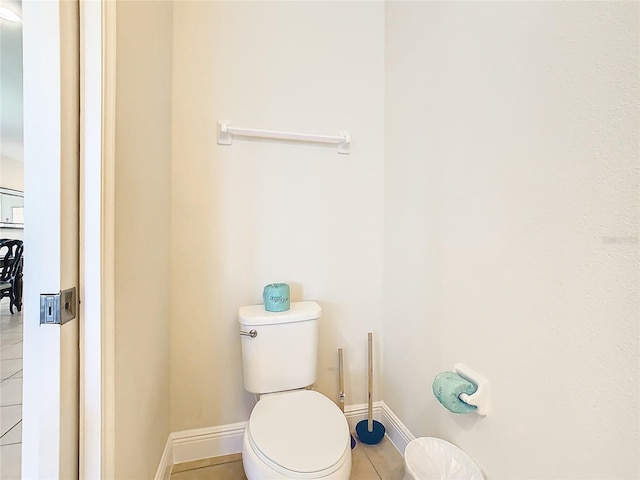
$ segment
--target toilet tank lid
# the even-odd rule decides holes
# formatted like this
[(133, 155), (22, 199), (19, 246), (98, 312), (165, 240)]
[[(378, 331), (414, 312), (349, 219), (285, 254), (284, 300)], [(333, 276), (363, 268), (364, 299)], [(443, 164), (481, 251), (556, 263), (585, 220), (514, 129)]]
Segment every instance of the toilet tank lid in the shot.
[(298, 322), (307, 320), (318, 319), (322, 311), (320, 305), (313, 301), (305, 301), (303, 302), (291, 302), (289, 310), (281, 312), (270, 312), (265, 310), (263, 305), (255, 305), (240, 307), (238, 314), (238, 321), (243, 325), (266, 325)]

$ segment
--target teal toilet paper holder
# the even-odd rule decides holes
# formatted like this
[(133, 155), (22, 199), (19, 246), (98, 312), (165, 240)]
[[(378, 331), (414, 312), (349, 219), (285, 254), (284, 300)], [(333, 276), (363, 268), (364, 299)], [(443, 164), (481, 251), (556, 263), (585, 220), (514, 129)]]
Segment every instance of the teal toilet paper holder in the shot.
[(474, 411), (481, 416), (485, 416), (488, 414), (490, 401), (490, 390), (489, 383), (486, 378), (467, 366), (461, 363), (457, 363), (453, 368), (453, 371), (461, 377), (477, 386), (477, 390), (472, 394), (461, 393), (458, 398), (465, 403), (477, 407)]

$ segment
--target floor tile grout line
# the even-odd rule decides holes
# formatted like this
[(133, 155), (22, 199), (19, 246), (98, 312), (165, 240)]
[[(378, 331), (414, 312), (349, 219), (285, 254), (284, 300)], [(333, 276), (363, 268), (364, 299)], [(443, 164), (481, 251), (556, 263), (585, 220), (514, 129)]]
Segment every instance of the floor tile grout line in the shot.
[(11, 378), (15, 375), (19, 372), (19, 371), (12, 374), (8, 377), (4, 378), (5, 379), (0, 380), (0, 383), (4, 383), (7, 380), (9, 380), (14, 379), (12, 380), (18, 379), (18, 377), (14, 378)]
[(6, 380), (22, 378), (20, 377), (15, 377), (15, 375), (17, 375), (22, 372), (23, 372), (23, 369), (21, 369), (19, 370), (10, 376), (3, 380), (1, 381), (4, 382)]
[[(23, 419), (18, 420), (16, 424), (15, 424), (1, 436), (0, 435), (0, 439), (3, 438), (10, 432), (19, 424), (23, 421), (22, 420)], [(15, 442), (18, 443), (22, 443), (20, 442)]]
[[(233, 461), (224, 462), (213, 465), (207, 465), (193, 468), (186, 470), (175, 472), (175, 476), (181, 474), (185, 472), (190, 472), (205, 469), (216, 467), (227, 464), (239, 462), (242, 463), (242, 460), (231, 460)], [(174, 474), (172, 471), (172, 475)]]
[(372, 458), (368, 455), (367, 450), (368, 449), (364, 448), (363, 449), (365, 456), (369, 462), (372, 466), (375, 471), (378, 478), (378, 480), (382, 480), (382, 478), (381, 474), (376, 467), (376, 465)]
[(0, 444), (0, 448), (8, 446), (19, 445), (21, 445), (22, 442), (21, 441), (19, 442), (9, 443), (1, 445)]

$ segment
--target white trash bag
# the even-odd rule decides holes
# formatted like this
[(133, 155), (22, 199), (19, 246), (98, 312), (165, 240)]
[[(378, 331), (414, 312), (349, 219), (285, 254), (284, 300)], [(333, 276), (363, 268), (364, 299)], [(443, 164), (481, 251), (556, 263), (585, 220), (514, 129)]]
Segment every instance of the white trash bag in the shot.
[(407, 446), (405, 452), (405, 466), (407, 477), (417, 480), (484, 480), (481, 470), (464, 452), (454, 445), (444, 440), (433, 437), (423, 437), (412, 440)]

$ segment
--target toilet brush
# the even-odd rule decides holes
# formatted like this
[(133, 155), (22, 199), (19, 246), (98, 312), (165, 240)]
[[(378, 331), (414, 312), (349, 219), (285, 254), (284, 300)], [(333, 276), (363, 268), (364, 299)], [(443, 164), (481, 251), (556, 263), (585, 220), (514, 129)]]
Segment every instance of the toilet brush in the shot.
[[(344, 413), (344, 403), (345, 399), (344, 386), (343, 361), (343, 352), (342, 348), (338, 349), (339, 367), (339, 405), (342, 412)], [(356, 442), (355, 438), (350, 434), (351, 449), (355, 448)]]
[(385, 432), (385, 428), (380, 422), (373, 420), (372, 403), (373, 375), (373, 338), (372, 333), (368, 333), (368, 419), (360, 421), (356, 426), (356, 432), (358, 437), (361, 442), (370, 445), (374, 445), (378, 443), (384, 438)]

